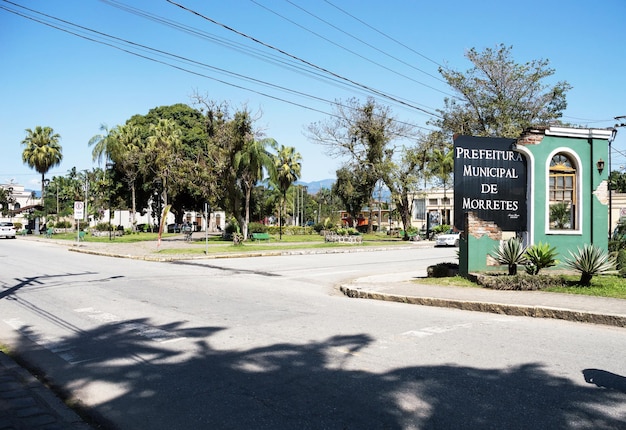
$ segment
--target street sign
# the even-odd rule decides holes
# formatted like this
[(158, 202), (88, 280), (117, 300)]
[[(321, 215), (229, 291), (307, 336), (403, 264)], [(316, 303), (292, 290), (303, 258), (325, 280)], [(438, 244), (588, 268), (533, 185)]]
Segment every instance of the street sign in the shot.
[(80, 220), (84, 218), (84, 202), (80, 201), (75, 201), (74, 204), (74, 219)]

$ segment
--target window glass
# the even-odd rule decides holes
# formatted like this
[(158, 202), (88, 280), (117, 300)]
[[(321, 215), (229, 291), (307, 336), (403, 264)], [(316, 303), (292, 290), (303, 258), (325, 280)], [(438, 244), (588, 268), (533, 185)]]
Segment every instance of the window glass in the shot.
[(577, 219), (576, 212), (577, 208), (576, 195), (576, 178), (577, 172), (571, 159), (565, 154), (556, 154), (552, 159), (550, 163), (549, 182), (549, 213), (550, 229), (555, 230), (568, 230), (577, 228)]

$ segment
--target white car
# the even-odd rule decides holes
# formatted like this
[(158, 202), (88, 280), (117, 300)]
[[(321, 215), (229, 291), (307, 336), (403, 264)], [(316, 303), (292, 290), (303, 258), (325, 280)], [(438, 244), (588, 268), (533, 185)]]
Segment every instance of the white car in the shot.
[(460, 232), (455, 232), (451, 230), (446, 233), (437, 235), (435, 239), (435, 246), (453, 246), (458, 247), (460, 243)]
[(16, 237), (16, 231), (14, 226), (12, 222), (0, 222), (0, 237), (10, 238), (15, 239)]

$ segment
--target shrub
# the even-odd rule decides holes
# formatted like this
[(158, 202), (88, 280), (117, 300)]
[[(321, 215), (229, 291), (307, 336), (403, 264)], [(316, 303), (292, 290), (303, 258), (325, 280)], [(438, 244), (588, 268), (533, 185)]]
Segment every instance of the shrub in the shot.
[(264, 233), (268, 232), (268, 227), (265, 225), (261, 223), (255, 222), (250, 222), (248, 225), (248, 231), (250, 234), (253, 233)]
[(527, 263), (525, 248), (521, 241), (515, 238), (512, 238), (501, 243), (491, 256), (501, 264), (508, 264), (509, 275), (517, 275), (517, 265)]
[(14, 228), (17, 230), (21, 230), (23, 226), (21, 222), (15, 222), (14, 224)]
[(535, 275), (521, 274), (510, 276), (500, 274), (498, 275), (478, 275), (476, 280), (478, 284), (490, 289), (503, 290), (518, 290), (522, 291), (539, 290), (550, 287), (562, 287), (569, 286), (569, 282), (565, 278), (560, 276), (540, 275)]
[(582, 249), (578, 247), (578, 252), (574, 254), (570, 251), (571, 258), (565, 261), (566, 266), (581, 273), (581, 277), (579, 281), (580, 285), (588, 286), (593, 276), (607, 272), (615, 268), (616, 264), (615, 257), (610, 255), (605, 251), (591, 244), (585, 244)]
[(59, 228), (72, 228), (73, 226), (73, 224), (69, 221), (59, 221), (55, 223), (54, 227)]
[(540, 243), (533, 245), (526, 249), (525, 256), (527, 260), (526, 270), (528, 274), (537, 275), (541, 269), (555, 266), (558, 262), (556, 259), (557, 254), (556, 247), (550, 247), (548, 243), (544, 244), (540, 242)]
[(432, 227), (431, 231), (435, 234), (447, 233), (451, 228), (451, 226), (446, 224), (441, 224), (443, 225), (440, 225)]
[(95, 226), (95, 230), (98, 231), (104, 232), (107, 231), (111, 231), (112, 229), (112, 227), (110, 223), (99, 223)]
[(312, 227), (315, 232), (319, 234), (321, 231), (325, 229), (325, 227), (324, 223), (317, 223)]
[(238, 223), (233, 219), (225, 226), (225, 230), (224, 231), (226, 235), (231, 235), (236, 232), (240, 231)]
[(616, 267), (622, 277), (626, 277), (626, 249), (622, 249), (617, 253), (616, 262)]
[(445, 277), (450, 277), (458, 275), (459, 268), (459, 264), (448, 262), (443, 263), (439, 263), (435, 265), (427, 267), (427, 276), (430, 277), (440, 278)]

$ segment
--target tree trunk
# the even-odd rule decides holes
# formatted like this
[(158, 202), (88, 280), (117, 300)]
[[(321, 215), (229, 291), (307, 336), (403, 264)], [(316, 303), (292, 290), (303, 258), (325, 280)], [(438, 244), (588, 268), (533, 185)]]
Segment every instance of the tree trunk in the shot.
[(251, 188), (251, 186), (245, 186), (245, 216), (243, 222), (241, 223), (243, 239), (245, 241), (248, 237), (248, 229), (250, 210)]
[(134, 183), (131, 186), (131, 214), (132, 230), (136, 232), (136, 191)]

